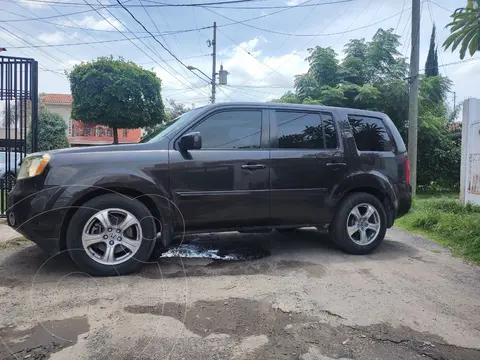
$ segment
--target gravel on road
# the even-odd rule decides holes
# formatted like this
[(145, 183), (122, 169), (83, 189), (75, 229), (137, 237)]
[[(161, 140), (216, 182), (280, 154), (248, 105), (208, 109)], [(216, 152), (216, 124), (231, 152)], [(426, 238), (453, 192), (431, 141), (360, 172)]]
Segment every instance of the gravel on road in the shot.
[(289, 233), (250, 234), (228, 233), (187, 236), (182, 244), (154, 262), (147, 264), (139, 273), (122, 277), (93, 278), (79, 271), (65, 253), (49, 258), (37, 247), (29, 242), (16, 243), (0, 250), (0, 359), (208, 359), (447, 359), (480, 360), (480, 267), (467, 264), (430, 240), (393, 228), (388, 231), (386, 241), (373, 253), (366, 256), (353, 256), (341, 252), (323, 235), (312, 229), (302, 229)]

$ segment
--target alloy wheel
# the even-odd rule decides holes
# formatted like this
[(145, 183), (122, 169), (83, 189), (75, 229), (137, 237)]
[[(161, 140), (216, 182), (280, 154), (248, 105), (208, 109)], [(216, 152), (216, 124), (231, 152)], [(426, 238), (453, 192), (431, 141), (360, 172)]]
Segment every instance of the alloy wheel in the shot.
[(357, 244), (363, 246), (371, 244), (377, 238), (381, 228), (381, 223), (380, 216), (377, 210), (373, 205), (366, 203), (361, 203), (363, 204), (356, 205), (350, 212), (347, 218), (347, 232), (351, 240)]
[(142, 242), (142, 230), (139, 220), (132, 214), (125, 210), (114, 208), (110, 208), (96, 212), (87, 222), (82, 233), (82, 245), (88, 256), (97, 262), (106, 265), (118, 265), (128, 260), (133, 257), (140, 247)]

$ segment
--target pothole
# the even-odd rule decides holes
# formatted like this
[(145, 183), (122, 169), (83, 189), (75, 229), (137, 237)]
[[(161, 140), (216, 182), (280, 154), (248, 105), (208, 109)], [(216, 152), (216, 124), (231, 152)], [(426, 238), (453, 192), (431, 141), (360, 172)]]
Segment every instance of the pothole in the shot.
[(355, 327), (343, 325), (334, 326), (320, 321), (316, 317), (295, 313), (290, 313), (278, 308), (274, 309), (269, 302), (237, 298), (230, 298), (225, 300), (209, 301), (197, 301), (187, 309), (184, 304), (172, 303), (159, 304), (154, 306), (131, 305), (124, 308), (127, 312), (137, 314), (149, 314), (172, 317), (182, 322), (187, 329), (205, 338), (213, 334), (227, 334), (238, 343), (242, 343), (246, 338), (264, 336), (268, 337), (268, 345), (256, 347), (250, 358), (279, 360), (286, 359), (297, 359), (315, 349), (317, 353), (333, 358), (370, 359), (416, 359), (423, 357), (435, 359), (468, 360), (480, 360), (480, 350), (464, 348), (446, 344), (442, 338), (431, 334), (418, 332), (406, 327), (393, 327), (387, 323), (363, 327)]
[(87, 317), (77, 317), (60, 320), (48, 321), (44, 321), (29, 329), (23, 330), (17, 330), (13, 324), (0, 329), (0, 337), (4, 343), (0, 349), (0, 359), (47, 359), (51, 353), (57, 352), (66, 347), (72, 346), (77, 343), (78, 336), (89, 331), (89, 325)]

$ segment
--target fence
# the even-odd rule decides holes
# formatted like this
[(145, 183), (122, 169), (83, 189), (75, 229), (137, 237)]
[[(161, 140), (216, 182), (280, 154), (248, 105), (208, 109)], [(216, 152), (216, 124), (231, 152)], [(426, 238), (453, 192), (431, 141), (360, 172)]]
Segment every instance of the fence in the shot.
[(14, 185), (17, 173), (20, 167), (21, 162), (28, 152), (35, 152), (37, 148), (38, 128), (38, 63), (33, 59), (4, 56), (0, 56), (0, 217), (5, 217), (7, 208), (6, 199), (8, 193)]

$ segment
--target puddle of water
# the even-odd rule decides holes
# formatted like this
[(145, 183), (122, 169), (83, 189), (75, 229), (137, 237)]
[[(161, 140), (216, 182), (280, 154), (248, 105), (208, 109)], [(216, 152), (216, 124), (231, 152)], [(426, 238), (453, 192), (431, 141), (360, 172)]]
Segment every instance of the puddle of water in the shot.
[(249, 243), (237, 244), (227, 244), (223, 245), (207, 243), (189, 243), (187, 244), (182, 244), (176, 247), (172, 247), (166, 252), (162, 254), (161, 258), (200, 258), (216, 260), (231, 261), (242, 261), (259, 259), (270, 255), (270, 252), (264, 248), (258, 245)]
[(42, 359), (48, 358), (50, 354), (59, 351), (63, 348), (74, 345), (77, 341), (80, 334), (88, 332), (90, 327), (86, 316), (59, 320), (49, 321), (45, 321), (29, 329), (23, 330), (18, 330), (14, 327), (8, 327), (0, 329), (0, 336), (4, 343), (0, 348), (0, 359), (21, 359), (25, 358)]

